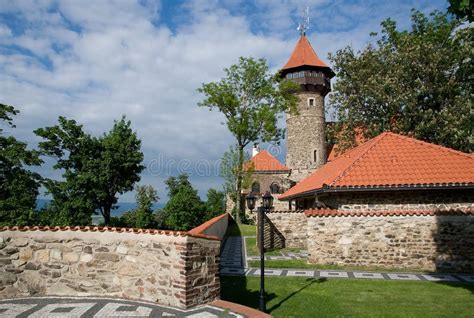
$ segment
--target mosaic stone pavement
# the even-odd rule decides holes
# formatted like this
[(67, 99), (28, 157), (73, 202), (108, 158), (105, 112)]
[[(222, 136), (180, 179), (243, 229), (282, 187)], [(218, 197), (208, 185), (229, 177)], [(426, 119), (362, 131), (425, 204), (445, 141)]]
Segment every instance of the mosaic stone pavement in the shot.
[[(474, 274), (443, 274), (439, 273), (433, 274), (407, 273), (396, 273), (374, 272), (323, 270), (294, 269), (290, 268), (286, 269), (271, 269), (269, 268), (265, 270), (265, 276), (282, 276), (301, 277), (324, 278), (341, 278), (364, 279), (401, 280), (443, 282), (463, 282), (474, 283)], [(260, 276), (260, 269), (256, 268), (250, 268), (246, 265), (248, 260), (260, 260), (259, 256), (246, 256), (245, 240), (240, 237), (233, 236), (226, 239), (221, 256), (221, 267), (220, 274), (226, 276)], [(286, 255), (265, 257), (265, 259), (277, 259), (281, 260), (302, 259), (307, 257), (307, 253), (287, 253)]]
[(119, 299), (97, 298), (77, 298), (29, 297), (31, 298), (4, 300), (0, 300), (0, 317), (16, 317), (21, 318), (25, 317), (38, 318), (43, 317), (60, 318), (113, 317), (181, 317), (196, 318), (245, 317), (243, 316), (218, 307), (208, 306), (186, 311), (145, 302), (123, 300)]

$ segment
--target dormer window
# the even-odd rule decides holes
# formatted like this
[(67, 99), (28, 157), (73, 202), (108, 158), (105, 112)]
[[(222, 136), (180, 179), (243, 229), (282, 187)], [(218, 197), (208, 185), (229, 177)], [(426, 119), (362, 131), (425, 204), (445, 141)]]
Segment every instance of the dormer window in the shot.
[(308, 106), (311, 107), (315, 106), (315, 99), (313, 98), (308, 98)]

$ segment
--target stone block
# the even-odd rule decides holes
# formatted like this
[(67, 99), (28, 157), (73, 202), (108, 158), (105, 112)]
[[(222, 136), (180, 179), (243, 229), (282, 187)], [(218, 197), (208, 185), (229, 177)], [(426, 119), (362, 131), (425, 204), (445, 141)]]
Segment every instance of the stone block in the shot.
[(82, 254), (80, 257), (80, 261), (83, 262), (87, 263), (88, 262), (92, 261), (93, 260), (93, 256), (90, 254)]
[(32, 259), (33, 257), (33, 253), (32, 249), (31, 249), (27, 247), (20, 250), (19, 255), (19, 260), (26, 261), (28, 261)]
[(22, 247), (27, 246), (29, 242), (28, 238), (15, 238), (9, 243), (12, 245), (18, 247)]
[(50, 252), (50, 259), (54, 261), (61, 261), (62, 259), (62, 252), (58, 249), (52, 249)]
[(13, 247), (9, 247), (4, 249), (3, 249), (1, 254), (4, 255), (10, 255), (15, 254), (19, 252), (19, 248)]
[(50, 250), (44, 249), (43, 250), (39, 250), (35, 252), (35, 257), (36, 261), (43, 263), (48, 263), (50, 258), (49, 255)]
[(25, 265), (24, 269), (27, 270), (37, 270), (41, 268), (41, 264), (34, 262), (29, 262)]
[(108, 261), (113, 262), (118, 262), (120, 258), (119, 255), (112, 253), (104, 252), (94, 253), (94, 258), (98, 260)]
[(45, 280), (41, 277), (37, 271), (29, 271), (22, 273), (19, 278), (21, 281), (25, 286), (29, 294), (29, 295), (33, 296), (38, 295), (44, 295), (45, 293), (46, 288), (46, 284)]
[(128, 252), (128, 248), (127, 248), (123, 246), (118, 246), (116, 249), (116, 253), (123, 254), (127, 254)]
[(64, 261), (70, 264), (75, 263), (79, 261), (79, 254), (77, 253), (65, 253), (63, 256), (63, 261)]
[(13, 274), (15, 273), (5, 272), (0, 272), (0, 287), (4, 287), (9, 285), (13, 285), (17, 280), (17, 275)]
[(16, 266), (14, 267), (19, 267), (24, 265), (25, 263), (26, 265), (26, 261), (22, 260), (12, 260), (12, 265)]

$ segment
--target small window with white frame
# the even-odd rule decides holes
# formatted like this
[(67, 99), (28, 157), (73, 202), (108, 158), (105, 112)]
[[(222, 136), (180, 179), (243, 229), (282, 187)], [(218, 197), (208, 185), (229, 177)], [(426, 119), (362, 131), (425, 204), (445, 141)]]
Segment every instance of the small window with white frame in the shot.
[(308, 106), (311, 107), (315, 106), (315, 99), (313, 98), (308, 98)]

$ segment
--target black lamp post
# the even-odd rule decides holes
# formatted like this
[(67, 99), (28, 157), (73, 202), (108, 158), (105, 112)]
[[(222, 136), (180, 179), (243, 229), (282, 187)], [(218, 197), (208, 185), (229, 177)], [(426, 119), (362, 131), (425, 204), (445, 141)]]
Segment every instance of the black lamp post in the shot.
[[(268, 191), (262, 196), (262, 205), (259, 209), (258, 214), (259, 231), (260, 255), (260, 284), (259, 307), (259, 311), (266, 312), (265, 294), (264, 283), (264, 213), (268, 212), (272, 208), (273, 202), (273, 198)], [(251, 192), (246, 199), (248, 208), (252, 211), (255, 207), (256, 198)]]

